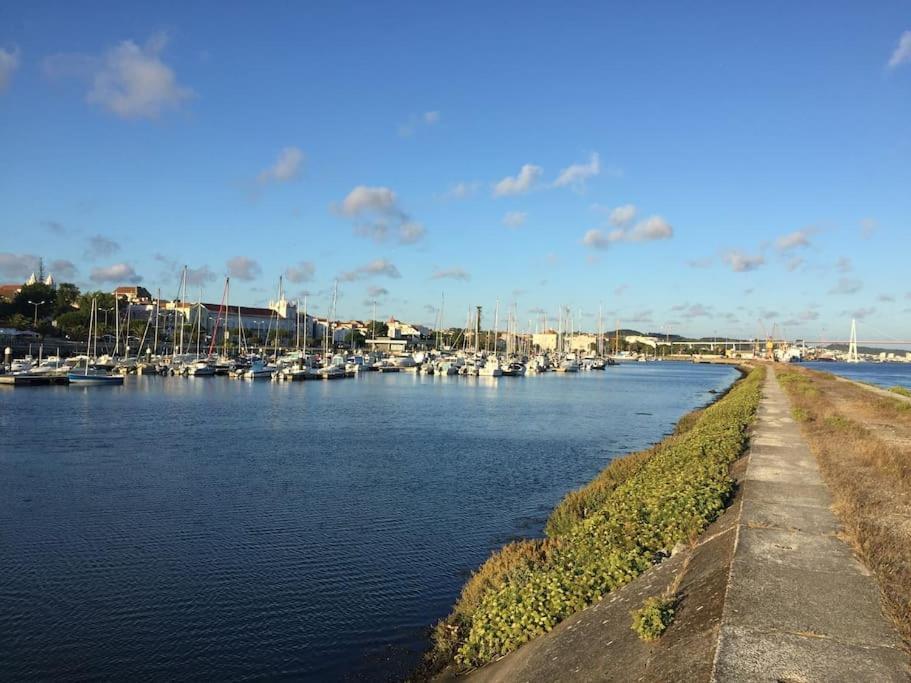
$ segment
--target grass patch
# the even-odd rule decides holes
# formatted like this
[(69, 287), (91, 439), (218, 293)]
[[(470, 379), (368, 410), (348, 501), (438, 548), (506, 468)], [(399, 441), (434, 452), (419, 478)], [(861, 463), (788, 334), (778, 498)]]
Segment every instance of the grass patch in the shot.
[(911, 398), (911, 390), (905, 387), (897, 385), (889, 388), (888, 390), (899, 395)]
[(799, 407), (795, 407), (791, 409), (791, 414), (794, 420), (798, 422), (804, 422), (809, 421), (811, 417), (809, 412)]
[(764, 368), (756, 368), (722, 399), (700, 412), (684, 432), (671, 437), (651, 449), (616, 460), (588, 486), (570, 494), (557, 508), (547, 526), (548, 539), (513, 544), (494, 554), (467, 583), (450, 616), (437, 625), (429, 658), (433, 669), (454, 662), (461, 670), (479, 666), (511, 651), (641, 574), (679, 543), (692, 540), (722, 512), (734, 487), (728, 467), (744, 450), (748, 429), (758, 405)]
[(676, 599), (671, 597), (662, 597), (654, 596), (646, 599), (640, 609), (631, 611), (632, 621), (632, 630), (636, 632), (643, 641), (654, 641), (661, 637), (673, 620), (675, 611)]

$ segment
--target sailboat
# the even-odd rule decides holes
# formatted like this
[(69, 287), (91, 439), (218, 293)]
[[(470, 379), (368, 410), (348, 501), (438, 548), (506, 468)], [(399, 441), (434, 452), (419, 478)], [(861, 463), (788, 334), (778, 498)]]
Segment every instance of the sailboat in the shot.
[(84, 369), (80, 370), (73, 370), (67, 374), (68, 379), (71, 384), (85, 386), (122, 385), (124, 381), (123, 375), (112, 375), (107, 370), (90, 365), (90, 358), (97, 354), (97, 299), (93, 297), (87, 346), (91, 343), (92, 351), (87, 350)]

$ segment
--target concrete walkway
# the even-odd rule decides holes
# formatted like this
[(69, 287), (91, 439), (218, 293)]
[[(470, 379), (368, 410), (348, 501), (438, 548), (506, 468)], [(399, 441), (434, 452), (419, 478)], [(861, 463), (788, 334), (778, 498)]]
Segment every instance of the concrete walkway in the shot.
[(876, 581), (836, 535), (838, 524), (830, 510), (831, 500), (814, 458), (790, 413), (790, 404), (770, 366), (764, 390), (746, 472), (733, 559), (724, 604), (712, 679), (718, 681), (908, 681), (909, 672), (899, 636), (880, 610), (880, 597)]

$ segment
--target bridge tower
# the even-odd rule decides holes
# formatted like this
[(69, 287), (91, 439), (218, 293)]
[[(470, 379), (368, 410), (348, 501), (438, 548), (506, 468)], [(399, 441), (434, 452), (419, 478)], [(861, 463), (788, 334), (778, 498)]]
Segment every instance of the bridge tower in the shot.
[(850, 363), (858, 363), (859, 361), (857, 346), (856, 320), (852, 319), (847, 361)]

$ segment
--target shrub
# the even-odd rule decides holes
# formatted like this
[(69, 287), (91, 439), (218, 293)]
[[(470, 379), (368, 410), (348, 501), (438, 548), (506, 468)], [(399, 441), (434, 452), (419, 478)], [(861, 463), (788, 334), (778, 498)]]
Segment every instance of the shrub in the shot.
[(642, 640), (651, 641), (656, 640), (661, 637), (672, 621), (675, 611), (676, 599), (667, 597), (648, 597), (640, 609), (632, 611), (632, 628)]
[(798, 407), (794, 407), (791, 411), (792, 416), (795, 421), (800, 422), (805, 422), (811, 420), (811, 415), (805, 409)]
[(454, 652), (454, 661), (464, 667), (475, 667), (513, 650), (535, 636), (551, 630), (560, 621), (635, 578), (668, 553), (679, 542), (686, 541), (702, 531), (723, 509), (734, 486), (727, 468), (743, 451), (749, 426), (758, 404), (764, 369), (758, 368), (738, 383), (726, 397), (702, 411), (689, 430), (643, 452), (615, 461), (588, 486), (569, 495), (557, 508), (547, 526), (548, 540), (513, 544), (491, 558), (467, 584), (451, 615), (438, 626), (432, 657)]
[(911, 397), (911, 390), (905, 387), (896, 385), (898, 386), (889, 387), (889, 391), (906, 397)]

